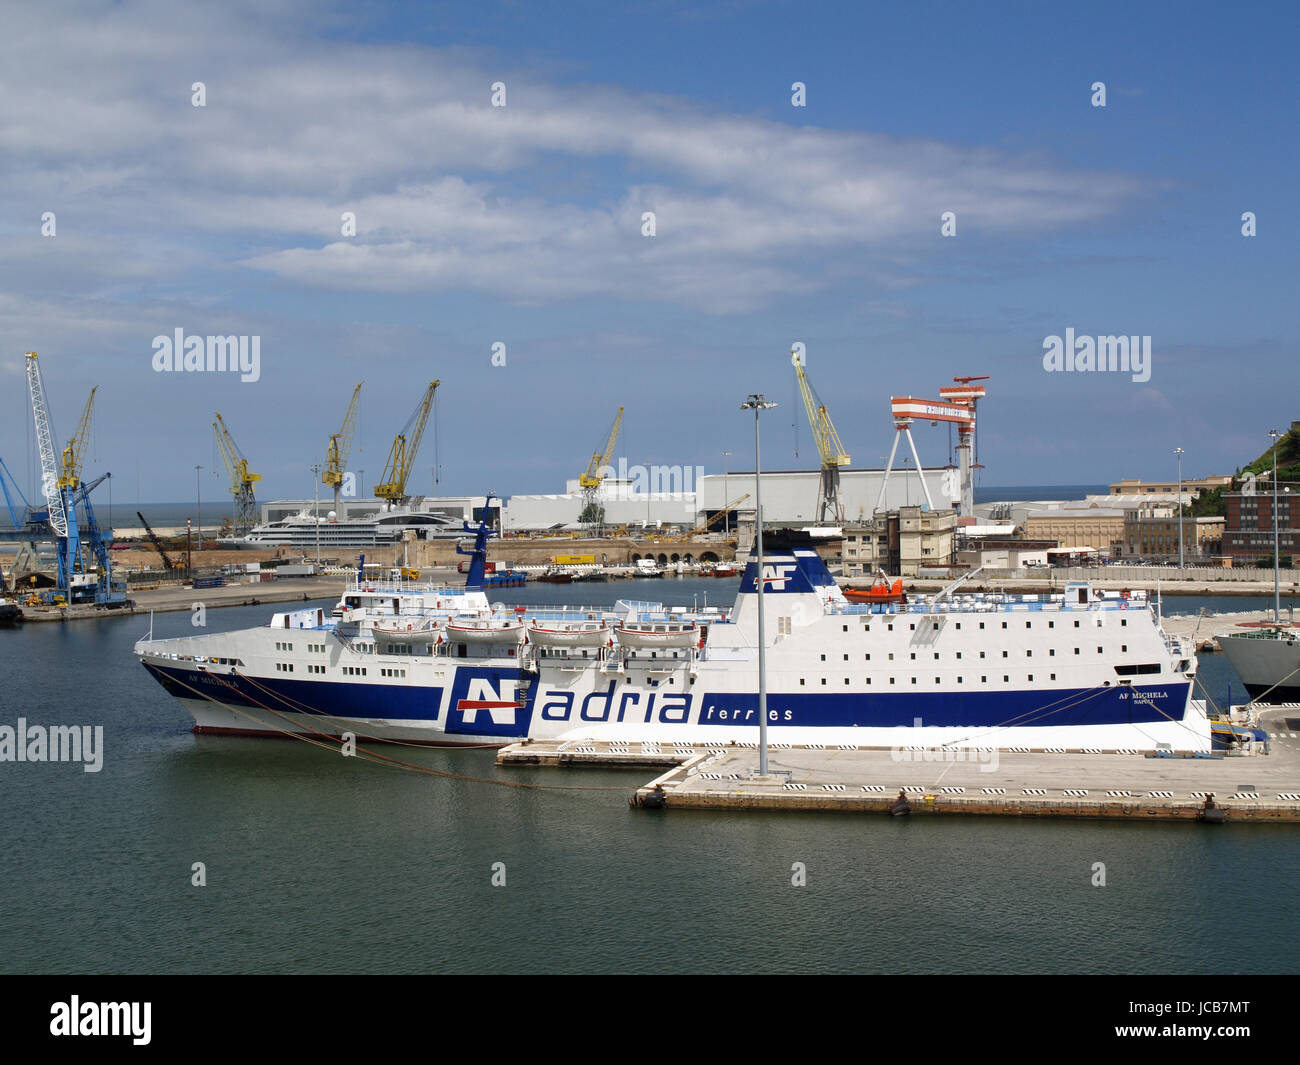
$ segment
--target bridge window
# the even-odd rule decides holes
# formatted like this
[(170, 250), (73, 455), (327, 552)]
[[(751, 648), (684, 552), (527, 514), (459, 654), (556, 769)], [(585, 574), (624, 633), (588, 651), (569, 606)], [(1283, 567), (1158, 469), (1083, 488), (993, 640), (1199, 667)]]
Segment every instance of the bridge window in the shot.
[(1153, 663), (1145, 663), (1141, 664), (1134, 664), (1118, 665), (1114, 667), (1117, 674), (1121, 676), (1128, 676), (1146, 674), (1157, 674), (1161, 671), (1159, 664)]

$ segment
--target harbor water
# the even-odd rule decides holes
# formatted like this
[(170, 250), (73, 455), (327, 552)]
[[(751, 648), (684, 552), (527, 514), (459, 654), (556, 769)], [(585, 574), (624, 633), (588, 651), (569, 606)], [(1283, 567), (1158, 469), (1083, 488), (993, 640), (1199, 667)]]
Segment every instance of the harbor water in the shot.
[[(103, 725), (103, 769), (90, 774), (74, 763), (0, 763), (7, 843), (0, 865), (0, 971), (68, 973), (175, 972), (919, 972), (1270, 973), (1294, 969), (1298, 936), (1284, 918), (1300, 868), (1300, 834), (1286, 827), (793, 814), (720, 814), (630, 811), (626, 799), (648, 772), (497, 768), (493, 752), (382, 748), (402, 761), (458, 775), (438, 776), (367, 764), (296, 740), (195, 737), (185, 711), (159, 688), (130, 653), (150, 621), (137, 617), (0, 632), (0, 723)], [(730, 605), (733, 581), (649, 580), (501, 590), (501, 601), (610, 604), (617, 598), (655, 599), (671, 605)], [(259, 606), (210, 611), (208, 631), (263, 625), (274, 608)], [(1200, 664), (1212, 697), (1242, 690), (1223, 656), (1209, 655)], [(193, 634), (189, 613), (156, 616), (157, 636)], [(1225, 597), (1210, 608), (1231, 611), (1236, 601)], [(501, 786), (462, 777), (552, 788)]]

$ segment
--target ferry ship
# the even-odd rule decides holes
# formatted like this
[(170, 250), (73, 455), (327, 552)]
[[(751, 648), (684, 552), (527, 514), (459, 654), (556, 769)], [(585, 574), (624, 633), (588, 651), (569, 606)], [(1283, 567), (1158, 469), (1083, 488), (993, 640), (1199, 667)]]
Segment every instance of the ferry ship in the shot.
[(1196, 661), (1190, 642), (1165, 633), (1146, 597), (1106, 598), (1083, 581), (1055, 595), (962, 594), (953, 586), (932, 597), (880, 603), (846, 601), (806, 534), (768, 533), (761, 567), (751, 555), (732, 608), (685, 609), (623, 600), (612, 610), (493, 606), (481, 588), (488, 530), (465, 526), (476, 538), (466, 586), (442, 589), (366, 581), (360, 572), (334, 607), (278, 612), (267, 626), (229, 633), (140, 641), (134, 650), (151, 675), (194, 716), (196, 732), (264, 735), (294, 733), (446, 745), (504, 745), (527, 738), (753, 745), (758, 738), (757, 580), (764, 581), (769, 743), (787, 745), (1209, 751), (1212, 733), (1203, 703), (1191, 699)]
[(245, 534), (218, 538), (219, 547), (239, 550), (278, 547), (309, 549), (318, 544), (325, 550), (392, 546), (400, 543), (405, 533), (413, 530), (419, 539), (444, 539), (463, 536), (460, 526), (444, 515), (407, 508), (383, 508), (367, 516), (339, 519), (331, 516), (318, 519), (308, 512), (258, 525)]
[(1215, 638), (1230, 663), (1241, 679), (1251, 699), (1265, 703), (1300, 703), (1300, 629), (1275, 620), (1273, 625), (1250, 631), (1237, 630), (1229, 633), (1217, 634)]

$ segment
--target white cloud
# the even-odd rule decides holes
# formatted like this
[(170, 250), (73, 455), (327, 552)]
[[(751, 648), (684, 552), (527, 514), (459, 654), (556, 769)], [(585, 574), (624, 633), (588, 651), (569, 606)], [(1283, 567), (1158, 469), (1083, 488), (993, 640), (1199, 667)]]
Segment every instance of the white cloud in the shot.
[[(183, 19), (165, 4), (101, 5), (80, 22), (49, 8), (23, 10), (0, 45), (6, 121), (0, 139), (11, 166), (0, 186), (18, 204), (76, 211), (78, 227), (118, 246), (80, 259), (78, 270), (120, 279), (121, 259), (153, 261), (156, 279), (177, 277), (169, 243), (191, 271), (240, 264), (309, 287), (387, 291), (476, 291), (526, 303), (603, 295), (733, 313), (855, 273), (860, 279), (898, 280), (894, 262), (940, 252), (939, 214), (954, 209), (964, 231), (1020, 237), (1113, 215), (1140, 192), (1136, 181), (1123, 175), (1090, 173), (998, 151), (788, 125), (604, 86), (558, 87), (460, 50), (315, 39), (310, 9), (287, 4), (263, 13), (186, 6)], [(509, 107), (489, 107), (489, 85), (506, 79)], [(206, 82), (208, 107), (190, 107), (191, 82)], [(358, 236), (341, 237), (339, 215), (357, 212)], [(640, 236), (643, 210), (657, 212), (658, 236)], [(565, 170), (581, 177), (582, 196), (554, 181)]]

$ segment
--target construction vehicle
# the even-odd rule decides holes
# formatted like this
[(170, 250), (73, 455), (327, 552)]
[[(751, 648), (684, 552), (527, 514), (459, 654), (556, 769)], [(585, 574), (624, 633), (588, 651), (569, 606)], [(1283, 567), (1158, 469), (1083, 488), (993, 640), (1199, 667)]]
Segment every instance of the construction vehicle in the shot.
[(137, 516), (141, 522), (147, 537), (159, 554), (166, 570), (170, 571), (177, 568), (177, 564), (170, 558), (165, 549), (162, 542), (142, 514), (137, 511)]
[(261, 480), (261, 476), (251, 471), (247, 460), (234, 441), (227, 429), (221, 414), (217, 412), (213, 428), (218, 450), (221, 455), (231, 481), (231, 493), (235, 499), (235, 512), (233, 527), (234, 535), (245, 535), (256, 525), (258, 520), (257, 507), (253, 485)]
[(845, 451), (825, 405), (821, 401), (808, 379), (804, 367), (805, 358), (801, 345), (791, 350), (793, 366), (821, 462), (821, 476), (816, 514), (818, 524), (843, 524), (844, 511), (840, 496), (840, 468), (849, 465), (850, 457)]
[(329, 437), (326, 468), (322, 475), (322, 483), (333, 489), (334, 509), (337, 514), (339, 509), (340, 489), (345, 476), (345, 469), (354, 433), (359, 395), (364, 382), (360, 382), (355, 387), (340, 430)]
[(607, 437), (604, 449), (593, 453), (587, 468), (579, 477), (579, 484), (583, 502), (582, 512), (579, 516), (579, 523), (590, 527), (593, 533), (600, 536), (604, 522), (604, 509), (599, 502), (599, 492), (605, 477), (605, 471), (611, 459), (621, 425), (624, 407), (620, 406)]
[(374, 488), (375, 496), (394, 506), (408, 502), (407, 483), (424, 431), (436, 391), (441, 381), (435, 378), (428, 386), (422, 399), (402, 430), (395, 438), (380, 482)]

